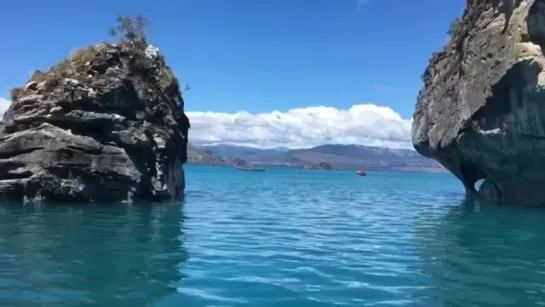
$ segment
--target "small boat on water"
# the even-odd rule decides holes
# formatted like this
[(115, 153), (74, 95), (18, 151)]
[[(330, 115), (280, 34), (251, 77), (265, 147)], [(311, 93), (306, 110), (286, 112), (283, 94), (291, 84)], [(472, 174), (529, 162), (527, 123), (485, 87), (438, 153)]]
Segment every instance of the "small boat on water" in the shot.
[(242, 171), (255, 172), (265, 172), (265, 169), (263, 168), (261, 168), (245, 167), (239, 166), (234, 167), (238, 170)]
[(357, 172), (358, 175), (362, 176), (366, 176), (367, 174), (365, 170), (363, 169), (359, 169)]

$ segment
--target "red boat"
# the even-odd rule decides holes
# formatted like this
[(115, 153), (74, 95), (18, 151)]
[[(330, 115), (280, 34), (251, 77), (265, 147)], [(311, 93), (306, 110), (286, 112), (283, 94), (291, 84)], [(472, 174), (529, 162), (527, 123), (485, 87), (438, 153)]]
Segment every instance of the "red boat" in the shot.
[(363, 169), (359, 169), (357, 172), (358, 175), (362, 176), (366, 176), (367, 174), (365, 170)]

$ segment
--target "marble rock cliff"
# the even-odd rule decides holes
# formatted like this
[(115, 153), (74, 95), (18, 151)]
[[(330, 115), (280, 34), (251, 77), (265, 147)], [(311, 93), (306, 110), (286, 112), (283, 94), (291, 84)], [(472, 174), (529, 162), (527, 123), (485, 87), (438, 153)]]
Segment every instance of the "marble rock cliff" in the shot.
[[(545, 0), (468, 0), (463, 14), (451, 27), (452, 36), (443, 51), (433, 54), (423, 77), (425, 83), (419, 94), (414, 116), (412, 136), (415, 149), (423, 155), (437, 160), (459, 178), (465, 187), (467, 196), (498, 203), (533, 206), (545, 206), (545, 198)], [(479, 188), (477, 183), (483, 181)]]
[(117, 44), (101, 44), (81, 49), (46, 72), (37, 71), (23, 87), (12, 89), (12, 104), (4, 116), (4, 126), (0, 131), (0, 196), (10, 199), (27, 201), (86, 202), (174, 201), (182, 199), (185, 186), (182, 164), (187, 160), (187, 141), (189, 121), (183, 111), (183, 101), (178, 81), (158, 50), (150, 45), (141, 46), (128, 42)]

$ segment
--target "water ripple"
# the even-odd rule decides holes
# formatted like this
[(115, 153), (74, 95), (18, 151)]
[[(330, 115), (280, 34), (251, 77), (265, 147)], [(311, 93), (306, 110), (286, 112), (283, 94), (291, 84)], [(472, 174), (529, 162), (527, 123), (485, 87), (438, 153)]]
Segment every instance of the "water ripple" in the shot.
[(223, 306), (280, 306), (284, 307), (359, 306), (539, 306), (545, 303), (545, 236), (544, 212), (491, 206), (469, 206), (462, 203), (461, 186), (451, 176), (416, 174), (373, 174), (364, 178), (345, 172), (273, 170), (264, 174), (249, 174), (225, 168), (187, 167), (188, 185), (186, 203), (150, 206), (24, 207), (0, 203), (0, 306)]

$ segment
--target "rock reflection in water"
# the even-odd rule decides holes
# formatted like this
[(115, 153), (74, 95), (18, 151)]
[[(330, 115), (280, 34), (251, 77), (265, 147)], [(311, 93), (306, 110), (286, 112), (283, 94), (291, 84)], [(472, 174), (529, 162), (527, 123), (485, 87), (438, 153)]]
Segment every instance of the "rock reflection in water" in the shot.
[[(422, 306), (533, 306), (545, 304), (545, 225), (545, 212), (539, 210), (512, 208), (464, 203), (460, 206), (454, 206), (446, 216), (435, 215), (433, 209), (422, 215), (416, 227), (415, 234), (424, 264), (419, 270), (423, 274), (431, 279), (428, 284), (432, 286), (418, 293), (416, 300)], [(444, 210), (437, 207), (438, 212)]]
[(0, 301), (2, 306), (34, 306), (38, 301), (47, 306), (77, 306), (94, 305), (99, 302), (103, 306), (143, 306), (173, 292), (172, 283), (180, 280), (179, 266), (188, 258), (183, 243), (183, 212), (180, 204), (171, 204), (132, 206), (83, 206), (78, 207), (60, 206), (25, 206), (0, 204), (0, 215), (2, 222), (0, 226)]

